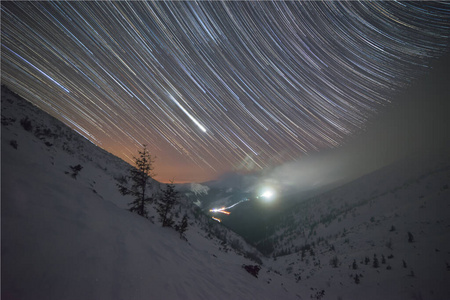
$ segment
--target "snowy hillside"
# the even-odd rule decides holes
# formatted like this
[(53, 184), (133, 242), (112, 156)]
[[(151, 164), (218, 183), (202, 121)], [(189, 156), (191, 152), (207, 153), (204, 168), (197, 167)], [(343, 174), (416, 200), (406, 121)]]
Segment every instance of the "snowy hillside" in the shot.
[[(179, 209), (181, 214), (189, 213), (188, 242), (180, 239), (177, 232), (150, 221), (126, 210), (131, 198), (120, 195), (116, 186), (117, 179), (126, 174), (129, 165), (94, 145), (62, 124), (2, 87), (2, 190), (2, 299), (447, 299), (450, 294), (450, 161), (448, 153), (405, 160), (358, 179), (341, 187), (313, 197), (297, 196), (298, 204), (285, 211), (262, 218), (264, 238), (257, 245), (272, 257), (264, 258), (241, 238), (201, 213), (197, 206), (184, 200)], [(223, 201), (237, 199), (247, 190), (227, 189), (222, 191), (202, 185), (184, 185), (191, 194), (206, 198), (218, 195)], [(237, 206), (232, 215), (245, 217), (245, 206), (256, 202), (248, 201)], [(255, 266), (262, 263), (257, 279), (244, 269), (242, 265)], [(82, 168), (75, 177), (71, 167), (78, 165)], [(204, 201), (204, 210), (211, 203)]]
[(448, 155), (439, 155), (405, 160), (363, 177), (347, 185), (310, 199), (302, 200), (294, 209), (272, 221), (276, 228), (276, 234), (270, 236), (266, 242), (273, 244), (274, 249), (272, 266), (295, 279), (299, 284), (325, 290), (329, 293), (352, 299), (447, 299), (450, 295), (450, 199), (450, 160)]
[[(241, 239), (213, 221), (206, 223), (193, 218), (194, 211), (188, 211), (190, 217), (189, 228), (186, 234), (188, 242), (180, 239), (177, 232), (125, 210), (130, 199), (119, 194), (115, 179), (125, 174), (129, 167), (126, 163), (95, 146), (63, 125), (2, 87), (2, 193), (2, 299), (253, 299), (296, 299), (296, 283), (262, 267), (257, 279), (244, 269), (243, 264), (256, 267), (256, 263), (235, 252), (250, 253), (251, 248), (243, 243)], [(213, 237), (218, 231), (229, 243)], [(71, 168), (78, 165), (82, 167), (76, 176)], [(188, 210), (190, 206), (186, 204), (179, 209)], [(205, 226), (210, 233), (204, 231)]]
[[(289, 203), (298, 202), (281, 212), (258, 207), (257, 201), (247, 201), (230, 210), (232, 214), (222, 217), (226, 225), (233, 221), (238, 232), (260, 240), (250, 240), (262, 251), (272, 257), (272, 261), (264, 263), (279, 274), (297, 281), (299, 294), (314, 299), (386, 299), (447, 299), (450, 294), (448, 283), (450, 279), (450, 152), (435, 151), (408, 158), (374, 172), (342, 186), (312, 197), (306, 194), (294, 196), (289, 195)], [(230, 189), (204, 186), (203, 192), (193, 198), (200, 199), (206, 213), (212, 204), (217, 207), (230, 205), (245, 196), (241, 189)], [(281, 203), (285, 202), (286, 196), (279, 193), (277, 201)], [(310, 293), (305, 295), (305, 287)], [(213, 201), (207, 207), (208, 200)]]

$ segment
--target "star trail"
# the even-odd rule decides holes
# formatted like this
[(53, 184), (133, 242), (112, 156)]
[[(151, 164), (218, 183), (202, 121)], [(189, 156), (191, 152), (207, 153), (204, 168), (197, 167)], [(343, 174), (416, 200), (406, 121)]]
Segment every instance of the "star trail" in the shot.
[(174, 179), (179, 182), (209, 180), (229, 170), (255, 171), (300, 158), (304, 155), (341, 146), (350, 135), (363, 131), (368, 120), (392, 102), (393, 97), (426, 71), (431, 60), (449, 51), (450, 23), (450, 2), (398, 2), (394, 1), (352, 2), (291, 2), (272, 1), (242, 2), (238, 1), (110, 2), (73, 1), (67, 2), (1, 2), (1, 18), (2, 82), (28, 100), (62, 121), (100, 147), (128, 161), (144, 143), (157, 158), (156, 171), (160, 180)]

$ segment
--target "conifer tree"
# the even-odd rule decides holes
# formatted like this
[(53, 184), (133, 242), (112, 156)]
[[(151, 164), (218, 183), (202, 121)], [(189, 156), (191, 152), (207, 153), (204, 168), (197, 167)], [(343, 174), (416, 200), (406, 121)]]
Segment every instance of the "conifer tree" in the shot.
[(179, 232), (180, 238), (181, 239), (187, 240), (184, 234), (185, 230), (186, 232), (188, 228), (188, 219), (186, 214), (185, 214), (182, 219), (180, 223), (175, 226), (175, 229)]
[(357, 266), (356, 260), (354, 260), (352, 266), (352, 267), (354, 270), (358, 269), (358, 264)]
[(139, 152), (139, 157), (133, 157), (135, 164), (135, 168), (130, 168), (130, 174), (127, 178), (131, 179), (132, 183), (131, 187), (128, 187), (125, 182), (118, 183), (119, 190), (122, 195), (132, 195), (135, 200), (128, 204), (132, 206), (128, 209), (132, 212), (136, 212), (143, 217), (148, 217), (148, 212), (146, 208), (146, 204), (153, 202), (152, 196), (148, 196), (149, 192), (148, 185), (151, 184), (152, 177), (155, 176), (153, 169), (154, 158), (150, 154), (145, 145), (143, 145), (143, 150)]
[(374, 254), (373, 262), (373, 266), (374, 268), (378, 268), (379, 266), (379, 262), (377, 258), (376, 254)]
[(166, 185), (166, 189), (161, 191), (161, 195), (158, 199), (156, 208), (159, 215), (159, 219), (163, 227), (172, 227), (174, 222), (172, 218), (172, 210), (177, 202), (178, 198), (178, 193), (175, 189), (175, 185), (174, 185), (172, 180), (172, 182)]

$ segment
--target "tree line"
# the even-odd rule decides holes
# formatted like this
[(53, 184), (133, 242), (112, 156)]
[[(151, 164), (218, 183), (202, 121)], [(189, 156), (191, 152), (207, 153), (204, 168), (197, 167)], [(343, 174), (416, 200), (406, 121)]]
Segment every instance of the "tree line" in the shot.
[(143, 150), (138, 151), (139, 155), (133, 158), (135, 167), (129, 169), (129, 174), (120, 180), (117, 184), (119, 191), (122, 195), (132, 195), (133, 201), (129, 203), (129, 210), (136, 213), (142, 217), (149, 218), (148, 205), (154, 204), (159, 217), (158, 219), (161, 223), (163, 227), (168, 227), (173, 228), (179, 232), (180, 238), (186, 240), (185, 233), (188, 228), (188, 219), (185, 213), (183, 217), (177, 224), (174, 219), (174, 209), (179, 203), (179, 194), (176, 190), (173, 181), (165, 185), (165, 188), (161, 188), (157, 194), (153, 194), (152, 188), (153, 178), (155, 174), (153, 171), (154, 159), (147, 149), (146, 145), (143, 145)]

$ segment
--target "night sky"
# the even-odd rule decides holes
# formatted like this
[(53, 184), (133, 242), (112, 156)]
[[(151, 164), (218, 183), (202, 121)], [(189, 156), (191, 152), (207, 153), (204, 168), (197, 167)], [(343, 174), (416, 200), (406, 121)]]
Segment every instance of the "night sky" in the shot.
[(144, 143), (157, 158), (155, 169), (157, 179), (165, 181), (174, 178), (176, 182), (203, 181), (213, 179), (228, 171), (257, 171), (345, 145), (354, 135), (363, 135), (368, 122), (395, 103), (396, 97), (427, 72), (432, 61), (449, 51), (450, 33), (450, 3), (424, 2), (214, 2), (1, 2), (2, 82), (28, 100), (62, 121), (94, 143), (129, 162)]

